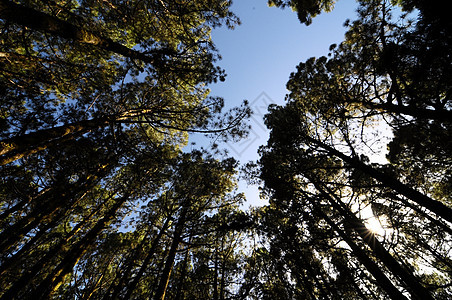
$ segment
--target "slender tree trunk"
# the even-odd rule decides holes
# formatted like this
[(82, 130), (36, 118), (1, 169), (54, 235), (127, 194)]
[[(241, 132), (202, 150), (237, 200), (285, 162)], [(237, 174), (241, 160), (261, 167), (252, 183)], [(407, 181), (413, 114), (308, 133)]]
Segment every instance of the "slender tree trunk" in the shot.
[[(322, 286), (324, 286), (323, 290), (324, 289), (325, 290), (324, 295), (325, 293), (326, 297), (325, 299), (329, 298), (330, 299), (334, 299), (337, 294), (337, 292), (336, 291), (332, 289), (331, 285), (323, 269), (324, 268), (317, 270), (319, 273), (321, 277)], [(319, 265), (321, 265), (321, 262), (319, 262)], [(317, 261), (319, 260), (317, 259), (316, 259)]]
[(48, 218), (51, 220), (57, 219), (65, 214), (64, 208), (65, 209), (74, 205), (80, 201), (84, 196), (80, 196), (74, 200), (75, 195), (84, 194), (92, 188), (93, 188), (98, 181), (109, 169), (109, 165), (105, 166), (101, 166), (97, 171), (96, 174), (89, 176), (80, 184), (77, 183), (70, 186), (60, 186), (56, 182), (57, 187), (49, 190), (32, 201), (37, 204), (32, 211), (14, 224), (5, 229), (0, 235), (0, 254), (8, 250), (18, 242), (29, 232), (38, 226), (43, 219)]
[[(172, 218), (168, 216), (163, 225), (156, 238), (153, 240), (151, 248), (148, 252), (145, 259), (142, 264), (138, 272), (131, 283), (127, 288), (127, 292), (123, 299), (130, 299), (133, 292), (138, 284), (150, 262), (155, 253), (159, 243), (163, 235), (166, 231)], [(115, 289), (111, 298), (110, 297), (106, 298), (104, 297), (105, 300), (110, 299), (115, 299), (119, 294), (122, 288), (123, 287), (118, 285)]]
[(439, 227), (443, 230), (451, 235), (452, 235), (452, 228), (448, 226), (441, 220), (436, 219), (431, 215), (423, 210), (422, 209), (421, 207), (417, 206), (416, 205), (401, 197), (398, 197), (398, 195), (393, 195), (391, 194), (388, 196), (396, 201), (400, 202), (407, 207), (408, 207), (415, 211), (420, 215), (424, 217), (434, 224)]
[(218, 235), (217, 235), (215, 243), (214, 256), (214, 269), (213, 288), (213, 300), (219, 300), (218, 287), (218, 278), (219, 274), (218, 269), (219, 269), (218, 262), (218, 248), (217, 250), (218, 244)]
[(307, 135), (305, 137), (307, 141), (312, 143), (327, 151), (331, 154), (341, 159), (352, 167), (365, 173), (371, 177), (379, 181), (386, 186), (393, 189), (395, 191), (413, 201), (419, 205), (431, 211), (445, 220), (452, 223), (452, 209), (440, 202), (432, 199), (429, 197), (413, 189), (394, 178), (360, 161), (359, 159), (350, 157), (330, 146)]
[[(298, 269), (297, 271), (292, 273), (294, 274), (296, 280), (296, 284), (301, 287), (299, 288), (301, 293), (303, 294), (303, 298), (311, 300), (312, 299), (316, 299), (312, 291), (313, 291), (312, 283), (310, 282), (306, 272), (300, 272)], [(309, 295), (309, 297), (305, 296)]]
[[(325, 292), (326, 286), (325, 279), (324, 281), (322, 277), (323, 286), (318, 279), (316, 273), (321, 273), (321, 271), (311, 265), (314, 262), (318, 262), (316, 258), (312, 255), (310, 250), (309, 257), (305, 253), (301, 254), (301, 255), (293, 251), (291, 253), (296, 263), (295, 268), (303, 266), (302, 268), (304, 272), (303, 277), (306, 278), (304, 291), (308, 293), (311, 297), (311, 299), (315, 299), (319, 298), (315, 296), (314, 291), (317, 291), (320, 295), (320, 299), (331, 299), (330, 296), (336, 293), (331, 293)], [(304, 251), (302, 246), (297, 244), (296, 248), (302, 249), (301, 251)], [(297, 270), (292, 270), (295, 274), (300, 272)], [(315, 283), (310, 282), (310, 280), (314, 281)], [(288, 242), (292, 244), (292, 241)]]
[(185, 299), (184, 298), (184, 296), (183, 296), (185, 292), (184, 288), (185, 284), (185, 280), (187, 272), (187, 268), (189, 257), (190, 252), (188, 248), (185, 252), (185, 255), (182, 267), (182, 269), (181, 273), (179, 277), (179, 281), (177, 291), (174, 299), (177, 300)]
[(146, 63), (153, 64), (154, 60), (153, 56), (145, 54), (127, 47), (108, 38), (104, 37), (99, 33), (83, 29), (68, 22), (47, 14), (25, 6), (17, 4), (7, 0), (0, 0), (0, 18), (16, 24), (26, 26), (35, 30), (49, 33), (62, 38), (75, 41), (79, 43), (95, 46), (103, 50), (110, 51), (128, 58), (138, 59)]
[(3, 223), (8, 216), (13, 213), (18, 211), (19, 209), (23, 208), (26, 204), (31, 202), (32, 198), (32, 197), (29, 196), (25, 199), (21, 199), (23, 200), (19, 201), (11, 207), (3, 211), (0, 215), (0, 222), (2, 222)]
[(430, 294), (411, 273), (401, 266), (397, 261), (383, 246), (375, 237), (375, 235), (369, 231), (363, 222), (352, 213), (343, 203), (336, 199), (334, 194), (330, 191), (327, 191), (318, 184), (314, 183), (316, 187), (331, 204), (344, 218), (346, 223), (352, 227), (353, 229), (370, 248), (378, 259), (380, 259), (389, 270), (403, 282), (405, 283), (414, 299), (425, 300), (429, 299), (434, 300)]
[(93, 130), (104, 127), (113, 123), (149, 123), (148, 121), (144, 122), (135, 120), (134, 119), (153, 113), (153, 109), (132, 109), (117, 115), (111, 115), (87, 120), (83, 120), (51, 128), (43, 129), (23, 135), (13, 137), (0, 141), (0, 166), (4, 165), (19, 159), (66, 142)]
[(225, 267), (225, 263), (222, 264), (222, 265), (220, 281), (220, 290), (219, 297), (220, 300), (224, 300), (225, 298)]
[[(291, 254), (296, 263), (295, 264), (295, 269), (301, 265), (304, 270), (304, 277), (306, 277), (307, 282), (306, 291), (310, 294), (312, 299), (318, 298), (313, 294), (316, 289), (320, 294), (320, 299), (335, 299), (334, 295), (337, 295), (337, 292), (333, 291), (330, 286), (324, 272), (323, 267), (319, 268), (318, 266), (322, 266), (322, 265), (313, 253), (311, 246), (301, 245), (295, 236), (288, 236), (287, 244), (293, 244), (292, 249), (296, 249), (299, 251), (291, 251)], [(312, 219), (312, 216), (304, 212), (303, 213), (303, 219)], [(309, 280), (315, 281), (315, 285), (312, 284)], [(294, 273), (300, 272), (297, 270), (293, 270)], [(321, 281), (318, 278), (319, 273), (321, 277)], [(306, 247), (308, 249), (306, 252)]]
[(368, 300), (368, 298), (363, 292), (361, 287), (359, 286), (358, 285), (355, 281), (355, 280), (352, 279), (351, 282), (354, 288), (354, 289), (357, 293), (360, 298), (364, 300)]
[(171, 273), (175, 259), (177, 251), (179, 245), (182, 240), (182, 234), (185, 226), (187, 211), (188, 213), (188, 205), (186, 202), (181, 209), (181, 213), (178, 219), (175, 229), (173, 238), (166, 261), (160, 279), (154, 298), (156, 300), (164, 300), (166, 291), (170, 278)]
[[(104, 295), (103, 299), (116, 299), (125, 285), (125, 281), (129, 279), (133, 268), (137, 260), (142, 254), (144, 245), (149, 242), (148, 236), (149, 234), (147, 232), (141, 241), (134, 249), (133, 254), (123, 259), (122, 263), (118, 264), (118, 268), (117, 268), (115, 277), (112, 281), (109, 287)], [(125, 271), (121, 272), (120, 270), (125, 264), (126, 266)], [(116, 283), (118, 277), (120, 280)]]
[[(367, 290), (370, 294), (372, 297), (372, 299), (377, 299), (381, 298), (381, 296), (377, 296), (374, 291), (373, 291), (371, 287), (367, 286), (366, 285)], [(367, 273), (363, 272), (362, 273), (361, 275), (366, 278), (370, 281), (375, 280), (374, 278), (370, 278), (373, 276), (371, 274), (370, 277)]]
[(62, 260), (58, 265), (39, 285), (34, 291), (34, 295), (39, 299), (48, 299), (58, 288), (63, 282), (65, 276), (70, 273), (86, 251), (87, 251), (108, 223), (115, 218), (117, 212), (125, 202), (129, 199), (130, 195), (126, 194), (120, 198), (115, 200), (115, 202), (102, 219), (98, 221), (94, 227), (79, 241), (68, 251)]
[[(62, 192), (64, 191), (60, 188), (50, 190), (33, 200), (36, 203), (42, 203), (41, 205), (37, 205), (30, 213), (20, 219), (15, 223), (11, 225), (1, 232), (0, 237), (0, 254), (8, 250), (21, 240), (26, 234), (40, 224), (40, 223), (45, 217), (50, 215), (55, 212), (55, 206), (53, 202), (58, 196), (63, 201), (69, 201), (69, 199), (72, 195)], [(53, 201), (49, 201), (50, 198)]]
[(101, 282), (104, 276), (104, 274), (100, 274), (97, 279), (96, 282), (92, 288), (85, 292), (84, 290), (84, 294), (82, 298), (81, 296), (81, 299), (86, 300), (91, 299), (93, 295), (96, 291), (97, 288)]
[(53, 220), (42, 227), (39, 230), (30, 240), (28, 240), (26, 244), (21, 247), (19, 251), (15, 252), (13, 256), (8, 259), (1, 265), (0, 270), (0, 276), (2, 275), (10, 269), (14, 267), (19, 264), (32, 248), (36, 246), (39, 241), (46, 233), (48, 229), (54, 228), (55, 225), (58, 224), (59, 218), (54, 218)]
[(317, 205), (313, 203), (316, 207), (317, 213), (330, 225), (349, 246), (352, 250), (354, 254), (358, 259), (366, 268), (372, 275), (377, 281), (379, 286), (384, 290), (391, 299), (396, 300), (408, 300), (393, 284), (380, 268), (358, 245), (323, 212)]
[[(232, 242), (228, 245), (226, 249), (225, 248), (225, 235), (223, 232), (221, 235), (220, 251), (221, 255), (221, 262), (220, 269), (221, 273), (219, 276), (220, 278), (219, 297), (220, 300), (225, 300), (226, 282), (226, 272), (227, 274), (226, 266), (227, 260), (234, 250), (234, 248), (236, 244)], [(235, 237), (238, 238), (234, 241), (237, 242), (239, 238), (240, 237)], [(224, 223), (227, 220), (223, 220)]]
[[(67, 273), (71, 271), (73, 267), (102, 230), (107, 222), (114, 218), (116, 212), (129, 197), (125, 196), (120, 199), (118, 199), (112, 207), (100, 221), (78, 242), (66, 254), (63, 259), (58, 265), (39, 285), (36, 289), (33, 294), (36, 298), (43, 299), (47, 298), (53, 290), (57, 288)], [(87, 217), (85, 220), (77, 225), (66, 238), (55, 246), (18, 280), (3, 294), (1, 300), (13, 299), (19, 295), (21, 290), (30, 283), (35, 276), (61, 251), (63, 246), (89, 221)]]
[[(426, 241), (421, 238), (423, 237), (417, 237), (417, 238), (413, 236), (413, 238), (415, 238), (417, 244), (421, 246), (425, 249), (438, 261), (445, 265), (450, 270), (452, 270), (452, 261), (447, 258), (447, 256), (443, 255), (440, 254), (442, 253), (439, 253), (429, 245)], [(449, 274), (451, 273), (449, 270)]]
[[(73, 228), (67, 236), (55, 246), (48, 251), (46, 255), (39, 260), (32, 268), (29, 268), (27, 273), (23, 275), (19, 280), (22, 286), (26, 286), (27, 280), (31, 280), (38, 272), (46, 267), (46, 266), (61, 250), (79, 231), (83, 229), (92, 218), (96, 214), (100, 211), (102, 207), (108, 200), (101, 204)], [(25, 245), (20, 248), (20, 250), (2, 264), (0, 268), (0, 276), (9, 269), (13, 268), (19, 263), (32, 247), (36, 245), (40, 238), (45, 235), (48, 229), (53, 228), (59, 221), (59, 219), (54, 219), (44, 227), (40, 229), (38, 233), (29, 240)]]
[(44, 194), (50, 190), (50, 188), (46, 188), (38, 192), (37, 195), (31, 196), (33, 195), (27, 195), (27, 198), (20, 201), (8, 209), (7, 209), (0, 214), (0, 217), (1, 227), (3, 227), (3, 223), (5, 222), (7, 217), (12, 214), (17, 212), (21, 209), (22, 209), (28, 204), (32, 202), (32, 200), (37, 198)]

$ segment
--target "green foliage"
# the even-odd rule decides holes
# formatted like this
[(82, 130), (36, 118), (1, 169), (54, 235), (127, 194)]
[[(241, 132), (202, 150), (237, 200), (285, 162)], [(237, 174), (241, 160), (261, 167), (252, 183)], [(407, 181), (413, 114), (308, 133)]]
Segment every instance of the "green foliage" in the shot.
[[(181, 154), (190, 132), (200, 132), (226, 138), (242, 138), (248, 127), (242, 122), (250, 113), (247, 102), (223, 114), (224, 99), (209, 96), (208, 84), (225, 78), (225, 72), (215, 64), (219, 57), (210, 35), (212, 28), (224, 25), (232, 29), (239, 21), (229, 9), (230, 1), (10, 1), (0, 2), (0, 146), (1, 200), (0, 247), (1, 299), (37, 298), (42, 299), (57, 298), (104, 299), (119, 297), (142, 299), (162, 292), (171, 295), (193, 293), (195, 286), (184, 279), (193, 267), (191, 258), (200, 253), (207, 253), (207, 263), (220, 262), (215, 273), (202, 274), (210, 296), (215, 288), (223, 296), (233, 294), (231, 277), (240, 273), (237, 250), (241, 242), (240, 233), (246, 226), (246, 215), (237, 208), (244, 196), (235, 194), (235, 161), (231, 159), (217, 160), (204, 153)], [(185, 263), (178, 263), (185, 252)], [(219, 287), (212, 287), (214, 277)], [(214, 259), (212, 249), (217, 253)]]
[[(359, 18), (349, 23), (345, 42), (331, 46), (328, 57), (312, 58), (300, 63), (287, 84), (287, 103), (283, 106), (271, 105), (264, 121), (271, 132), (267, 145), (260, 148), (260, 159), (249, 172), (250, 180), (262, 182), (262, 194), (269, 199), (269, 205), (246, 212), (240, 209), (245, 196), (237, 192), (236, 161), (231, 158), (220, 159), (202, 151), (181, 152), (189, 132), (210, 133), (226, 139), (244, 137), (247, 128), (241, 121), (250, 114), (247, 103), (222, 114), (223, 99), (210, 97), (207, 84), (224, 78), (224, 71), (215, 65), (219, 56), (209, 36), (212, 28), (222, 25), (232, 28), (239, 21), (229, 10), (230, 1), (5, 1), (0, 2), (0, 175), (0, 299), (149, 299), (408, 299), (448, 299), (451, 295), (451, 182), (450, 166), (451, 48), (450, 19), (421, 1), (360, 1)], [(316, 15), (331, 10), (335, 1), (269, 1), (270, 5), (295, 9), (303, 23), (309, 24)], [(375, 162), (374, 154), (388, 146), (387, 162)], [(406, 11), (419, 10), (419, 15), (397, 12), (393, 18), (391, 3)], [(388, 127), (386, 132), (377, 131), (382, 124)]]
[(312, 23), (312, 19), (321, 13), (322, 11), (329, 12), (333, 9), (335, 1), (333, 0), (268, 0), (269, 6), (276, 6), (282, 8), (289, 7), (294, 11), (296, 11), (300, 22), (309, 25)]
[[(295, 297), (296, 291), (302, 291), (302, 298), (338, 299), (371, 297), (401, 299), (403, 289), (414, 298), (438, 298), (450, 296), (450, 257), (451, 229), (449, 225), (450, 205), (450, 103), (450, 28), (439, 13), (416, 1), (399, 3), (405, 10), (420, 9), (419, 17), (397, 12), (397, 19), (392, 16), (392, 7), (385, 1), (360, 1), (358, 20), (349, 23), (345, 41), (339, 45), (332, 45), (328, 57), (312, 58), (299, 64), (287, 84), (288, 93), (285, 106), (270, 106), (265, 122), (271, 132), (267, 145), (260, 148), (260, 177), (270, 204), (259, 224), (268, 244), (269, 262), (290, 277), (276, 276), (286, 288), (273, 287), (284, 298)], [(374, 163), (372, 156), (388, 145), (387, 163)], [(366, 228), (378, 220), (383, 227), (372, 232)], [(274, 4), (285, 6), (290, 3), (279, 2)], [(257, 283), (256, 290), (265, 293)], [(389, 129), (379, 131), (383, 125)]]

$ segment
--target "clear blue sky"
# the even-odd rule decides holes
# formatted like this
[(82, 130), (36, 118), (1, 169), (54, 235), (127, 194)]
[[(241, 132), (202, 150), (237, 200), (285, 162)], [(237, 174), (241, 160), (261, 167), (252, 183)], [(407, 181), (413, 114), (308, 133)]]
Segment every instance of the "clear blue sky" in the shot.
[[(323, 13), (315, 18), (310, 26), (305, 26), (298, 21), (296, 14), (289, 9), (282, 10), (275, 7), (268, 7), (265, 0), (235, 0), (231, 9), (241, 19), (242, 24), (234, 30), (229, 30), (225, 28), (216, 29), (212, 34), (212, 38), (223, 58), (218, 64), (225, 69), (227, 74), (226, 81), (211, 86), (211, 95), (224, 97), (227, 107), (238, 106), (245, 98), (250, 102), (254, 112), (251, 122), (253, 128), (248, 139), (244, 140), (237, 144), (224, 145), (233, 156), (243, 164), (249, 161), (258, 159), (257, 150), (259, 146), (266, 143), (268, 135), (262, 119), (269, 103), (283, 104), (286, 91), (285, 86), (291, 72), (295, 70), (297, 64), (313, 56), (317, 57), (328, 54), (328, 47), (334, 43), (339, 43), (343, 40), (345, 31), (343, 24), (347, 18), (356, 19), (356, 2), (351, 0), (339, 0), (331, 13)], [(256, 187), (247, 187), (243, 181), (240, 185), (240, 190), (245, 190), (251, 205), (259, 205)]]

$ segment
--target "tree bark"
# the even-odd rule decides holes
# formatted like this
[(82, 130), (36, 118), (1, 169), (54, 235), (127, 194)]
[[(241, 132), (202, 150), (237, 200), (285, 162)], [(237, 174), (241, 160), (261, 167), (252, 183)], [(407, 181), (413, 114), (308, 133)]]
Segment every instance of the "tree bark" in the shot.
[[(148, 232), (143, 238), (141, 242), (135, 247), (133, 252), (130, 256), (123, 259), (122, 263), (118, 263), (118, 267), (117, 268), (115, 277), (112, 281), (109, 287), (103, 297), (104, 300), (111, 299), (117, 299), (119, 294), (124, 287), (125, 281), (129, 279), (133, 268), (136, 262), (142, 254), (144, 245), (149, 242), (148, 237)], [(126, 265), (126, 269), (123, 273), (119, 270), (122, 266)], [(118, 277), (119, 281), (116, 283)]]
[[(153, 241), (151, 248), (148, 252), (145, 259), (142, 264), (138, 272), (131, 283), (127, 288), (127, 292), (123, 299), (130, 299), (132, 294), (139, 282), (143, 275), (151, 260), (154, 255), (158, 245), (162, 237), (166, 231), (172, 218), (168, 216), (163, 225), (157, 236)], [(119, 294), (120, 290), (122, 287), (118, 285), (115, 289), (111, 298), (109, 297), (104, 297), (105, 300), (110, 299), (115, 299)]]
[(4, 165), (26, 156), (33, 154), (81, 135), (95, 129), (108, 125), (109, 123), (108, 118), (96, 118), (98, 119), (84, 120), (77, 122), (56, 127), (40, 130), (23, 135), (10, 138), (0, 141), (0, 165)]
[(391, 281), (374, 261), (341, 229), (317, 206), (313, 203), (316, 207), (317, 213), (330, 225), (349, 246), (352, 250), (354, 254), (358, 259), (366, 268), (372, 275), (377, 281), (379, 286), (384, 290), (391, 299), (396, 300), (408, 300), (393, 284)]
[(1, 277), (4, 273), (18, 265), (22, 260), (33, 247), (37, 245), (38, 241), (42, 238), (49, 229), (53, 228), (59, 221), (55, 219), (51, 221), (51, 222), (40, 228), (38, 232), (29, 240), (28, 240), (26, 244), (21, 247), (19, 251), (17, 251), (14, 255), (3, 262), (0, 267), (0, 275)]
[(400, 105), (396, 105), (391, 103), (377, 104), (368, 103), (364, 103), (364, 105), (371, 109), (386, 110), (387, 112), (408, 115), (419, 119), (436, 120), (441, 122), (445, 122), (449, 123), (452, 122), (452, 111), (444, 109), (441, 110), (437, 109), (417, 108), (408, 106)]
[(389, 195), (393, 200), (401, 202), (405, 206), (410, 208), (415, 211), (419, 214), (427, 219), (434, 224), (439, 227), (443, 230), (451, 235), (452, 235), (452, 228), (448, 226), (441, 220), (436, 219), (431, 215), (423, 210), (422, 209), (421, 207), (417, 206), (416, 205), (401, 197), (398, 197), (398, 195)]
[(14, 205), (8, 209), (7, 209), (0, 214), (0, 222), (2, 228), (4, 224), (5, 221), (6, 223), (6, 218), (11, 214), (16, 213), (21, 209), (22, 209), (28, 204), (32, 202), (33, 200), (42, 195), (50, 190), (50, 188), (45, 188), (47, 189), (43, 189), (36, 194), (38, 195), (27, 195), (26, 198), (18, 202)]
[(133, 120), (133, 118), (139, 118), (153, 113), (153, 109), (143, 109), (132, 109), (116, 115), (111, 115), (95, 118), (88, 120), (83, 120), (51, 128), (43, 129), (23, 135), (13, 137), (0, 141), (0, 166), (7, 164), (16, 160), (49, 148), (60, 144), (96, 129), (101, 128), (113, 123), (150, 123), (151, 121), (141, 121)]
[(182, 267), (182, 269), (181, 273), (179, 277), (179, 283), (178, 281), (177, 291), (175, 295), (174, 300), (182, 300), (186, 297), (184, 297), (185, 291), (185, 279), (187, 275), (187, 269), (190, 252), (188, 248), (185, 252), (185, 255)]
[(107, 223), (115, 218), (117, 212), (125, 202), (129, 199), (130, 195), (126, 194), (120, 198), (115, 200), (115, 202), (102, 219), (98, 221), (94, 227), (79, 241), (68, 251), (62, 260), (58, 265), (39, 285), (34, 291), (33, 294), (39, 299), (49, 299), (51, 295), (55, 292), (62, 283), (65, 276), (71, 272), (77, 263), (93, 243), (105, 227)]
[(386, 186), (393, 189), (395, 191), (427, 209), (446, 220), (452, 223), (452, 209), (440, 202), (432, 199), (429, 197), (413, 189), (394, 178), (360, 161), (359, 159), (350, 157), (330, 146), (305, 134), (305, 139), (310, 142), (327, 151), (331, 154), (341, 159), (352, 167), (357, 169), (365, 173), (371, 177), (379, 181)]
[[(83, 219), (80, 223), (75, 226), (67, 236), (56, 245), (49, 250), (41, 259), (30, 268), (14, 283), (8, 291), (7, 290), (8, 295), (17, 295), (23, 287), (27, 286), (32, 280), (39, 272), (47, 267), (55, 257), (57, 257), (65, 245), (91, 220), (92, 216), (98, 212), (103, 205), (102, 203), (98, 208), (89, 215)], [(7, 261), (9, 267), (13, 267), (17, 261), (16, 257), (22, 254), (24, 248), (29, 245), (32, 245), (32, 242), (36, 242), (33, 237), (25, 246), (21, 248), (19, 252), (13, 256), (14, 260), (13, 262)], [(45, 232), (46, 230), (42, 229), (40, 232)], [(26, 252), (29, 249), (25, 249)], [(2, 264), (2, 268), (4, 267)]]
[[(34, 202), (45, 204), (43, 205), (38, 205), (28, 214), (1, 232), (0, 237), (0, 253), (6, 252), (23, 238), (28, 232), (37, 227), (44, 218), (56, 212), (57, 206), (52, 202), (58, 197), (62, 201), (68, 201), (72, 195), (65, 193), (60, 189), (55, 190), (53, 189), (34, 199)], [(52, 199), (53, 201), (49, 201), (48, 199)]]
[(214, 250), (214, 269), (213, 288), (213, 300), (219, 300), (218, 285), (218, 281), (219, 273), (218, 268), (219, 270), (219, 266), (218, 259), (219, 261), (218, 254), (218, 248), (217, 250), (218, 244), (218, 235), (216, 235), (216, 240), (214, 245), (215, 249)]
[(385, 266), (406, 285), (414, 300), (415, 299), (424, 300), (433, 299), (431, 295), (424, 286), (416, 279), (414, 275), (401, 266), (397, 261), (383, 246), (375, 237), (375, 236), (365, 225), (362, 220), (355, 216), (345, 205), (335, 198), (331, 191), (327, 191), (318, 184), (314, 183), (319, 191), (330, 203), (335, 209), (338, 212), (344, 217), (346, 223), (356, 232), (372, 251), (376, 257), (382, 261)]
[(166, 261), (160, 279), (154, 298), (156, 300), (164, 300), (166, 291), (170, 278), (171, 273), (175, 259), (177, 251), (179, 245), (182, 240), (182, 234), (185, 226), (186, 218), (188, 210), (188, 205), (186, 202), (181, 209), (181, 213), (178, 219), (175, 229), (173, 238)]
[[(82, 193), (83, 194), (90, 190), (106, 172), (110, 168), (103, 166), (97, 170), (97, 173), (87, 177), (82, 184), (74, 184), (70, 186), (60, 186), (56, 183), (57, 187), (50, 190), (33, 200), (37, 205), (32, 211), (14, 224), (5, 229), (0, 235), (0, 254), (8, 250), (18, 242), (29, 232), (38, 226), (43, 219), (50, 217), (52, 220), (57, 219), (66, 213), (63, 211), (57, 212), (63, 208), (67, 208), (77, 203), (83, 198), (79, 197), (74, 200), (75, 196)], [(51, 216), (57, 214), (56, 218)]]
[(146, 63), (153, 64), (155, 61), (152, 55), (148, 55), (129, 48), (108, 38), (104, 37), (99, 33), (83, 29), (68, 22), (47, 14), (28, 7), (5, 0), (0, 0), (0, 18), (16, 24), (26, 26), (35, 30), (49, 33), (62, 38), (75, 41), (79, 43), (95, 46), (103, 50), (110, 51), (128, 58), (141, 60)]

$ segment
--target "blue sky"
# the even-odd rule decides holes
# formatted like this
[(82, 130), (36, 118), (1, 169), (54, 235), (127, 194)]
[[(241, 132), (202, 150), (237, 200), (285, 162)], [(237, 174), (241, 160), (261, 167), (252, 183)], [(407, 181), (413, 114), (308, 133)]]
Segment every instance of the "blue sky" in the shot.
[[(212, 34), (212, 38), (223, 58), (218, 64), (225, 69), (227, 74), (226, 81), (210, 86), (212, 96), (220, 96), (224, 98), (227, 107), (238, 106), (245, 98), (251, 103), (254, 113), (250, 121), (253, 128), (248, 139), (235, 144), (224, 145), (232, 156), (239, 160), (243, 164), (249, 161), (258, 159), (257, 150), (259, 146), (266, 143), (268, 135), (262, 119), (268, 105), (272, 103), (283, 104), (286, 91), (285, 86), (291, 72), (295, 71), (297, 64), (313, 56), (317, 57), (328, 54), (328, 49), (331, 44), (341, 42), (344, 38), (345, 29), (343, 25), (346, 19), (355, 19), (357, 5), (355, 1), (347, 0), (338, 1), (332, 13), (324, 13), (314, 19), (310, 26), (301, 25), (295, 13), (288, 9), (283, 10), (267, 6), (266, 0), (235, 0), (231, 9), (241, 19), (242, 24), (232, 31), (225, 28), (215, 29)], [(245, 191), (251, 205), (259, 205), (257, 187), (247, 187), (245, 183), (241, 182), (240, 189)]]

